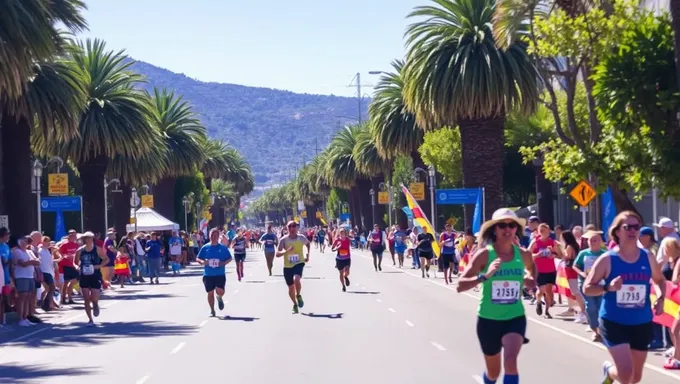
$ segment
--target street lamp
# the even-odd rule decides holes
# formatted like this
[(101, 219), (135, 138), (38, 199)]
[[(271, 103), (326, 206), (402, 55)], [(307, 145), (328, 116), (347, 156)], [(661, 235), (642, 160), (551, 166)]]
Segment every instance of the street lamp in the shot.
[(36, 186), (35, 191), (36, 192), (37, 220), (38, 231), (41, 232), (41, 188), (41, 180), (43, 173), (43, 166), (38, 159), (34, 161), (33, 168), (33, 174)]
[(389, 226), (391, 229), (392, 225), (392, 197), (390, 192), (391, 188), (392, 187), (388, 184), (383, 183), (385, 182), (380, 182), (379, 187), (380, 191), (384, 192), (388, 192), (388, 216)]
[(436, 183), (436, 172), (434, 166), (430, 165), (428, 168), (428, 172), (430, 180), (429, 184), (430, 192), (431, 214), (432, 220), (433, 230), (436, 234), (436, 224), (437, 222), (435, 214), (435, 198), (434, 198)]
[[(107, 194), (108, 188), (110, 185), (114, 185), (118, 187), (120, 186), (120, 180), (115, 178), (109, 181), (105, 179), (103, 183), (104, 189), (104, 204), (105, 226), (104, 230), (105, 229), (104, 233), (106, 233), (106, 229), (108, 228), (108, 198)], [(122, 191), (118, 188), (111, 191), (121, 193)]]
[(189, 205), (191, 201), (189, 197), (188, 196), (184, 196), (182, 200), (183, 206), (184, 204), (185, 231), (189, 232), (188, 229), (188, 216), (187, 218), (188, 212), (188, 205)]
[[(539, 182), (539, 178), (542, 171), (541, 171), (544, 162), (542, 154), (539, 154), (539, 156), (535, 158), (532, 162), (535, 168), (535, 172), (536, 198), (536, 216), (541, 217), (540, 204), (542, 197), (540, 190)], [(585, 212), (583, 212), (583, 216), (585, 216)]]
[(371, 197), (372, 215), (372, 224), (374, 225), (376, 224), (375, 217), (375, 191), (372, 187), (369, 191), (369, 193)]

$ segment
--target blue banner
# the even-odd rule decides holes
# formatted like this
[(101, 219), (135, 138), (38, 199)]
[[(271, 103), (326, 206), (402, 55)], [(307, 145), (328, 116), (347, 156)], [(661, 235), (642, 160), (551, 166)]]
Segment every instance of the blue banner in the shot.
[(67, 235), (65, 227), (63, 212), (61, 211), (56, 211), (55, 237), (54, 235), (55, 241), (60, 241), (60, 239)]
[(45, 197), (41, 198), (41, 211), (46, 212), (71, 211), (81, 211), (81, 196), (65, 196), (63, 197)]
[(481, 189), (477, 188), (466, 188), (462, 189), (441, 189), (436, 191), (436, 203), (444, 205), (457, 205), (476, 204), (481, 194)]
[(482, 222), (482, 208), (483, 210), (482, 201), (482, 195), (481, 190), (478, 190), (472, 222), (472, 230), (475, 235), (480, 231)]
[(346, 221), (350, 219), (350, 217), (351, 217), (349, 213), (342, 213), (340, 216), (340, 220), (342, 221)]
[(606, 239), (607, 233), (609, 228), (613, 222), (617, 214), (615, 205), (612, 193), (609, 186), (603, 194), (601, 199), (602, 207), (602, 228), (604, 233), (602, 237)]

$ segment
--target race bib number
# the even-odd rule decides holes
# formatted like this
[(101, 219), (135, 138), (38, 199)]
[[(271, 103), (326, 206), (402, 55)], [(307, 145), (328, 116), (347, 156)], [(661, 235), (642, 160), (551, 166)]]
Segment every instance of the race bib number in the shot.
[(173, 255), (177, 255), (181, 254), (181, 245), (175, 244), (176, 245), (172, 245), (170, 249), (170, 253)]
[(288, 259), (290, 263), (297, 263), (301, 260), (300, 259), (299, 255), (295, 254), (293, 254), (288, 256)]
[(452, 241), (446, 241), (444, 244), (444, 246), (448, 247), (452, 247), (454, 246), (454, 242)]
[(266, 244), (271, 245), (275, 242), (272, 240), (268, 240), (267, 239)]
[(376, 243), (381, 243), (381, 239), (379, 238), (373, 238), (373, 242)]
[(90, 275), (94, 274), (94, 265), (86, 265), (82, 267), (82, 273), (85, 275)]
[(646, 301), (647, 295), (647, 289), (646, 285), (642, 284), (623, 284), (621, 289), (616, 292), (617, 306), (623, 308), (640, 308), (644, 307)]
[(208, 266), (212, 268), (218, 268), (220, 263), (220, 260), (218, 259), (208, 259)]
[(520, 295), (520, 281), (505, 281), (502, 280), (498, 281), (492, 281), (492, 304), (514, 304), (518, 302)]
[(551, 253), (549, 249), (545, 249), (541, 250), (541, 255), (545, 257), (547, 257), (551, 255)]
[(593, 266), (596, 260), (595, 258), (584, 258), (584, 270), (586, 274), (589, 273)]
[(339, 255), (341, 256), (345, 256), (349, 255), (349, 251), (345, 249), (342, 249), (338, 251)]

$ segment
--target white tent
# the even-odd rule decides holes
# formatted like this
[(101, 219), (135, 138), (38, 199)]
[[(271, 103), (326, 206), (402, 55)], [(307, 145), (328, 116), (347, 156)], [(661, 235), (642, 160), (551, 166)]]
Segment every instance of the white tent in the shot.
[[(136, 230), (146, 232), (154, 231), (177, 230), (179, 229), (179, 224), (173, 222), (164, 217), (157, 212), (150, 208), (145, 207), (137, 210), (136, 217)], [(128, 224), (126, 228), (128, 232), (135, 231), (135, 224)]]

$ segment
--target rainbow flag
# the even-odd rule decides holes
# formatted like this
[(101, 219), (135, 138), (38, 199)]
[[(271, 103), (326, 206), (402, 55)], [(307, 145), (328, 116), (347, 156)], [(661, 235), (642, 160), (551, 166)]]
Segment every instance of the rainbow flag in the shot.
[[(660, 315), (655, 315), (653, 320), (656, 323), (666, 327), (672, 327), (673, 323), (678, 317), (678, 312), (680, 305), (680, 286), (675, 286), (670, 282), (666, 281), (666, 298), (664, 302), (664, 313)], [(652, 307), (656, 299), (656, 295), (653, 291), (650, 295), (650, 300)]]
[(435, 233), (429, 221), (423, 212), (421, 208), (415, 199), (406, 187), (402, 183), (401, 187), (407, 201), (408, 208), (412, 211), (414, 223), (422, 228), (426, 228), (428, 232), (435, 238), (435, 242), (431, 243), (436, 257), (439, 257), (440, 253), (439, 245), (438, 245)]

